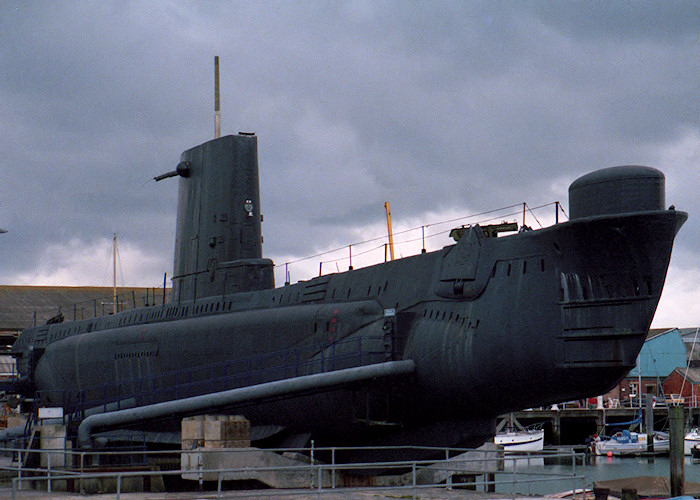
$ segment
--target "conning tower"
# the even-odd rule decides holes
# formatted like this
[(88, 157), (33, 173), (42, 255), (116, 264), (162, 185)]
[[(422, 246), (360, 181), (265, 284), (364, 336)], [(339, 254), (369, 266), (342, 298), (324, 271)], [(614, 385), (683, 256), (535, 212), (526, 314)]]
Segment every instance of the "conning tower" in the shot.
[(273, 262), (262, 258), (262, 241), (257, 149), (257, 137), (253, 134), (238, 134), (215, 139), (183, 152), (175, 173), (180, 176), (174, 260), (173, 301), (189, 300), (217, 295), (274, 288)]

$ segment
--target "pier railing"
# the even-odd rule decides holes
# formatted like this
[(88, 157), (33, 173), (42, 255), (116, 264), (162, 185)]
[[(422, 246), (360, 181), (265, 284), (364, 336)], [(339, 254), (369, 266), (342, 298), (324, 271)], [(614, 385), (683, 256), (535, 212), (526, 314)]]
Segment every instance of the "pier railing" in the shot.
[[(586, 478), (578, 464), (583, 462), (583, 455), (572, 452), (530, 452), (514, 456), (492, 449), (465, 449), (409, 446), (401, 447), (382, 447), (381, 451), (407, 456), (429, 453), (439, 458), (428, 460), (411, 459), (370, 462), (341, 463), (335, 460), (340, 453), (368, 452), (369, 448), (315, 447), (306, 448), (289, 448), (263, 451), (281, 456), (303, 457), (294, 464), (280, 466), (268, 465), (237, 467), (207, 467), (205, 463), (195, 458), (196, 468), (185, 466), (191, 456), (198, 453), (237, 454), (246, 462), (245, 455), (262, 452), (254, 448), (141, 451), (136, 454), (141, 463), (130, 462), (124, 458), (134, 451), (86, 451), (39, 449), (0, 449), (0, 468), (11, 483), (11, 496), (14, 500), (23, 490), (70, 491), (89, 493), (98, 491), (116, 494), (117, 499), (127, 491), (150, 491), (163, 488), (165, 482), (187, 484), (200, 490), (216, 491), (216, 499), (237, 496), (229, 481), (233, 478), (269, 476), (284, 477), (286, 481), (271, 489), (245, 489), (245, 497), (269, 497), (272, 493), (287, 496), (307, 496), (312, 493), (341, 496), (359, 490), (392, 493), (404, 498), (410, 495), (415, 499), (423, 490), (463, 488), (497, 493), (513, 498), (524, 495), (542, 494), (543, 489), (555, 492), (564, 485), (573, 498), (583, 497)], [(544, 459), (569, 464), (568, 472), (542, 472), (541, 468), (530, 468), (530, 462)], [(0, 486), (0, 493), (10, 491)], [(123, 465), (107, 467), (105, 463)]]

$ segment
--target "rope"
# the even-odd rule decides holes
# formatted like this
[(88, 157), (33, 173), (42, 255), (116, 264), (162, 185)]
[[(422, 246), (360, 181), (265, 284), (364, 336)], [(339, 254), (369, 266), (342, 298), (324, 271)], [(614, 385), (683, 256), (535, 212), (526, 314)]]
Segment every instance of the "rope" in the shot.
[(683, 379), (680, 395), (682, 398), (685, 383), (686, 381), (690, 365), (692, 359), (693, 353), (697, 341), (699, 326), (696, 330), (694, 340), (692, 345), (690, 354), (688, 358), (688, 361), (685, 373)]

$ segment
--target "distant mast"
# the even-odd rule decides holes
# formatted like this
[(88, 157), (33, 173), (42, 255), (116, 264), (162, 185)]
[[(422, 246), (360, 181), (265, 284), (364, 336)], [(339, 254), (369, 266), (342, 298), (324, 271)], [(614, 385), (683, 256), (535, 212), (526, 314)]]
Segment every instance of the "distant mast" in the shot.
[(113, 314), (116, 314), (118, 310), (117, 303), (117, 237), (116, 233), (113, 233)]
[(215, 70), (215, 133), (215, 139), (220, 138), (221, 134), (221, 123), (220, 100), (219, 71), (219, 56), (215, 56), (214, 60)]
[(392, 262), (395, 258), (394, 250), (393, 231), (391, 217), (390, 203), (387, 201), (384, 205), (386, 212), (387, 223), (388, 229), (388, 239), (389, 243), (390, 255)]

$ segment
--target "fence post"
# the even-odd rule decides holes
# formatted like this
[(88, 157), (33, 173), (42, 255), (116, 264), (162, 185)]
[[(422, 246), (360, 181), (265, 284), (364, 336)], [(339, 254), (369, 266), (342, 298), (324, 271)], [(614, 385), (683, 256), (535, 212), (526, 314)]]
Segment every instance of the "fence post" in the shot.
[(412, 489), (413, 491), (412, 496), (413, 500), (417, 499), (416, 498), (416, 481), (417, 483), (416, 476), (416, 464), (414, 461), (412, 464)]
[(452, 479), (453, 481), (453, 470), (452, 472), (449, 462), (449, 458), (450, 452), (447, 447), (445, 450), (445, 460), (446, 486), (448, 490), (451, 490), (453, 486)]
[(331, 449), (332, 466), (331, 475), (332, 478), (331, 487), (333, 490), (336, 486), (336, 480), (335, 476), (336, 472), (335, 463), (335, 447)]

